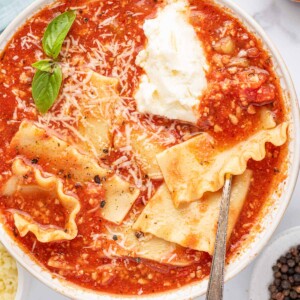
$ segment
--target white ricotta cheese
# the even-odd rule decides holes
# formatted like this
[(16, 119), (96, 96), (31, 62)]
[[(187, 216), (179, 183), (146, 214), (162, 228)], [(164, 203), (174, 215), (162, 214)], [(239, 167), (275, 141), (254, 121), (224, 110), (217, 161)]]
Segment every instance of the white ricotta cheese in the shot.
[(135, 95), (138, 110), (143, 113), (149, 113), (166, 117), (172, 119), (177, 119), (190, 122), (196, 122), (197, 118), (197, 109), (200, 102), (200, 98), (207, 86), (206, 73), (208, 66), (200, 40), (199, 40), (193, 27), (188, 20), (189, 6), (185, 1), (181, 0), (167, 4), (158, 14), (156, 18), (145, 21), (143, 28), (148, 41), (146, 48), (139, 53), (136, 60), (137, 65), (141, 66), (145, 72), (141, 77), (140, 83)]

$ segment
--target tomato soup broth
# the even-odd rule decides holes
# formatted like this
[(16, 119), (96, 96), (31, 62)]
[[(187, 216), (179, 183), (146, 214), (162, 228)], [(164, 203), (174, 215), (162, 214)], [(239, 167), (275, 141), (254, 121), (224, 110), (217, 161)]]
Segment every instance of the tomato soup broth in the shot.
[[(104, 76), (119, 78), (118, 90), (124, 105), (128, 107), (128, 113), (134, 115), (136, 111), (134, 94), (143, 71), (134, 61), (147, 42), (143, 29), (144, 20), (154, 18), (165, 3), (157, 0), (111, 1), (62, 0), (53, 2), (29, 19), (15, 34), (1, 54), (0, 63), (0, 187), (9, 179), (13, 159), (20, 154), (16, 148), (10, 147), (10, 142), (18, 130), (22, 119), (31, 120), (54, 131), (64, 139), (75, 141), (79, 139), (72, 129), (76, 122), (61, 112), (74, 109), (67, 98), (79, 98), (72, 87), (85, 81), (85, 75), (78, 69), (89, 68)], [(0, 196), (0, 210), (5, 220), (5, 226), (23, 248), (45, 268), (62, 278), (86, 288), (103, 292), (132, 295), (154, 293), (174, 289), (207, 277), (211, 266), (211, 256), (207, 253), (181, 247), (176, 253), (177, 257), (189, 258), (193, 263), (187, 266), (178, 266), (153, 261), (137, 257), (114, 257), (113, 246), (117, 238), (112, 232), (110, 237), (101, 238), (101, 233), (111, 223), (103, 219), (99, 210), (105, 205), (103, 188), (97, 184), (97, 178), (86, 185), (80, 185), (72, 177), (65, 174), (61, 177), (58, 170), (57, 174), (68, 191), (77, 195), (80, 203), (80, 210), (76, 218), (79, 233), (73, 240), (40, 243), (32, 232), (21, 236), (14, 223), (11, 210), (23, 211), (32, 216), (43, 225), (63, 226), (64, 220), (68, 213), (54, 196), (49, 197), (42, 192), (29, 197), (14, 197)], [(270, 55), (263, 47), (261, 41), (250, 32), (242, 23), (228, 12), (211, 1), (190, 0), (190, 21), (203, 45), (209, 66), (207, 74), (208, 87), (201, 99), (199, 110), (200, 116), (197, 124), (192, 125), (155, 116), (138, 115), (139, 121), (149, 125), (150, 130), (156, 131), (162, 126), (172, 137), (167, 146), (174, 146), (201, 132), (206, 132), (213, 136), (217, 144), (225, 148), (246, 139), (256, 131), (261, 121), (259, 111), (263, 105), (269, 108), (277, 124), (285, 121), (285, 109), (279, 81), (274, 71)], [(75, 10), (76, 19), (64, 43), (58, 59), (63, 71), (63, 85), (58, 99), (48, 113), (40, 114), (35, 107), (32, 96), (32, 82), (35, 71), (32, 65), (38, 60), (47, 58), (42, 49), (42, 37), (47, 26), (53, 18), (68, 10)], [(286, 146), (277, 147), (267, 143), (265, 158), (261, 161), (249, 160), (248, 167), (253, 173), (250, 189), (241, 214), (231, 236), (228, 247), (228, 259), (236, 254), (260, 216), (261, 211), (274, 187), (282, 180), (284, 172), (283, 160), (286, 154)], [(130, 213), (139, 214), (161, 184), (161, 180), (152, 179), (140, 171), (138, 177), (141, 192)], [(122, 151), (112, 148), (107, 155), (99, 160), (103, 164), (110, 166), (123, 157)], [(41, 171), (50, 172), (49, 166), (37, 157), (29, 157), (28, 164), (37, 165)], [(127, 168), (119, 168), (118, 173), (136, 186), (136, 179)], [(100, 247), (113, 250), (109, 253), (100, 251)], [(230, 48), (232, 43), (234, 49), (219, 50), (224, 46)], [(225, 38), (223, 46), (217, 42)], [(121, 134), (127, 129), (120, 127)]]

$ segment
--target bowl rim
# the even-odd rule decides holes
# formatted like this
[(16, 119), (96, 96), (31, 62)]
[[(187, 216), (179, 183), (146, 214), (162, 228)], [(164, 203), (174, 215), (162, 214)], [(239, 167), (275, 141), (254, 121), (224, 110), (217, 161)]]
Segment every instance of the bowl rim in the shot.
[[(281, 220), (287, 208), (292, 196), (297, 180), (300, 163), (300, 138), (298, 126), (299, 122), (299, 110), (296, 92), (293, 83), (286, 66), (282, 58), (277, 49), (273, 44), (264, 30), (256, 21), (237, 4), (230, 0), (215, 0), (216, 3), (229, 9), (231, 13), (244, 23), (244, 25), (260, 39), (273, 58), (275, 73), (278, 68), (285, 82), (286, 88), (289, 94), (288, 99), (290, 110), (288, 114), (291, 119), (291, 124), (293, 128), (292, 138), (289, 145), (293, 149), (289, 149), (289, 173), (287, 179), (287, 185), (283, 193), (280, 197), (281, 203), (277, 209), (276, 214), (273, 221), (257, 235), (258, 239), (249, 244), (247, 251), (236, 261), (228, 265), (225, 278), (226, 281), (230, 280), (248, 266), (268, 242)], [(28, 254), (23, 251), (9, 234), (8, 234), (0, 223), (0, 240), (16, 260), (35, 277), (54, 290), (66, 296), (76, 299), (106, 300), (111, 299), (164, 299), (168, 300), (183, 299), (190, 299), (204, 294), (206, 290), (208, 281), (207, 279), (184, 286), (178, 289), (148, 295), (132, 296), (109, 294), (88, 290), (72, 283), (54, 277), (40, 265)], [(36, 0), (17, 16), (3, 32), (0, 36), (0, 52), (17, 30), (25, 23), (27, 19), (37, 12), (41, 8), (56, 0)]]

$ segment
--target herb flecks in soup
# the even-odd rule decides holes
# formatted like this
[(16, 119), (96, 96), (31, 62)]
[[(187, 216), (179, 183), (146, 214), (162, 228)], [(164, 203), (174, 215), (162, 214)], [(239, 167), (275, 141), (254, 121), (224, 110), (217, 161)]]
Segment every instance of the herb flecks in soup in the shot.
[[(174, 289), (205, 278), (210, 271), (221, 192), (226, 172), (234, 175), (232, 197), (229, 219), (228, 260), (232, 259), (247, 240), (247, 236), (260, 220), (262, 208), (267, 205), (269, 196), (284, 178), (288, 123), (281, 91), (269, 54), (258, 39), (237, 19), (211, 1), (155, 1), (151, 0), (113, 1), (61, 0), (47, 6), (26, 22), (9, 41), (0, 59), (0, 210), (6, 228), (25, 250), (53, 274), (86, 288), (112, 293), (134, 295), (146, 294)], [(54, 27), (56, 35), (48, 31)], [(170, 21), (173, 28), (164, 25)], [(37, 91), (34, 82), (42, 89)]]

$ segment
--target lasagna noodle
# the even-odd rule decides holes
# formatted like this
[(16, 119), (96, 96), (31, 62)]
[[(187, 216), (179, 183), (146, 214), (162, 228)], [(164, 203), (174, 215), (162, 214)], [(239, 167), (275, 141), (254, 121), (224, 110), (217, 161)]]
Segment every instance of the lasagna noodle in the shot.
[(175, 205), (177, 207), (181, 204), (196, 201), (203, 197), (204, 193), (218, 191), (224, 184), (224, 178), (226, 173), (234, 175), (240, 175), (246, 170), (248, 160), (252, 159), (256, 161), (260, 161), (265, 158), (266, 153), (265, 144), (269, 142), (276, 146), (282, 146), (286, 141), (288, 124), (285, 122), (272, 129), (262, 130), (250, 137), (245, 141), (241, 142), (229, 149), (218, 149), (214, 144), (213, 138), (209, 135), (204, 133), (189, 140), (166, 150), (162, 153), (157, 155), (157, 159), (167, 185)]
[(78, 130), (85, 139), (86, 141), (81, 145), (84, 149), (99, 158), (100, 158), (106, 155), (108, 150), (112, 144), (112, 134), (111, 129), (114, 117), (114, 108), (119, 99), (118, 90), (117, 92), (118, 81), (117, 79), (103, 76), (95, 72), (91, 71), (92, 75), (90, 80), (87, 85), (86, 89), (83, 90), (83, 94), (80, 98), (79, 103), (82, 117), (80, 117), (79, 122)]
[(135, 188), (117, 176), (111, 176), (104, 184), (105, 194), (105, 198), (110, 200), (101, 210), (101, 214), (104, 219), (108, 220), (117, 224), (121, 223), (131, 208), (133, 204), (139, 195), (139, 190)]
[(51, 168), (51, 172), (59, 174), (63, 176), (71, 177), (74, 181), (83, 182), (91, 182), (96, 175), (103, 177), (107, 176), (110, 172), (108, 170), (100, 167), (94, 159), (89, 156), (78, 151), (76, 147), (67, 143), (52, 133), (38, 127), (33, 122), (23, 121), (20, 126), (18, 131), (11, 141), (11, 147), (15, 148), (19, 154), (26, 156), (29, 159), (38, 159), (40, 164), (48, 166)]
[(130, 144), (135, 159), (138, 165), (142, 170), (149, 178), (154, 179), (163, 179), (161, 171), (159, 167), (156, 159), (156, 155), (164, 151), (167, 148), (155, 138), (155, 134), (140, 127), (138, 128), (133, 128), (129, 123), (124, 126), (130, 129), (125, 131), (125, 134), (118, 133), (115, 137), (114, 143), (116, 148), (120, 149), (127, 146), (128, 140), (126, 134), (127, 131), (129, 132), (129, 136)]
[(75, 181), (83, 183), (93, 181), (95, 176), (104, 177), (109, 179), (103, 181), (103, 185), (106, 192), (105, 200), (106, 204), (103, 217), (109, 221), (119, 223), (125, 218), (139, 194), (139, 190), (116, 175), (111, 175), (110, 170), (100, 167), (95, 159), (88, 154), (79, 152), (75, 146), (71, 145), (52, 134), (38, 127), (32, 123), (27, 121), (23, 121), (20, 126), (19, 130), (11, 141), (11, 146), (15, 148), (19, 154), (23, 155), (30, 159), (38, 159), (41, 164), (50, 168), (51, 172), (60, 176), (66, 176), (71, 178)]
[[(158, 190), (156, 194), (151, 198), (146, 207), (133, 226), (134, 230), (139, 230), (143, 232), (150, 233), (164, 240), (176, 243), (182, 246), (201, 251), (207, 252), (212, 255), (213, 253), (219, 213), (221, 196), (221, 191), (213, 193), (208, 193), (200, 201), (184, 204), (177, 209), (174, 205), (170, 194), (166, 185), (164, 183)], [(228, 225), (228, 239), (237, 221), (245, 201), (251, 181), (252, 171), (246, 170), (244, 174), (234, 177), (231, 195)]]
[[(180, 266), (184, 266), (189, 265), (193, 263), (193, 258), (187, 258), (186, 255), (178, 255), (176, 254), (185, 251), (181, 246), (176, 245), (176, 244), (154, 236), (150, 234), (142, 235), (139, 239), (136, 235), (136, 231), (132, 230), (132, 225), (128, 224), (126, 225), (110, 227), (107, 226), (107, 234), (106, 238), (110, 239), (113, 235), (117, 236), (117, 240), (113, 242), (113, 244), (109, 246), (110, 252), (105, 251), (109, 256), (114, 257), (124, 257), (141, 258), (150, 260), (170, 265)], [(108, 245), (101, 244), (101, 250)]]
[(12, 168), (12, 177), (6, 184), (2, 192), (5, 196), (10, 196), (25, 188), (23, 182), (25, 177), (33, 176), (35, 184), (30, 186), (31, 190), (35, 187), (38, 189), (42, 189), (50, 193), (55, 193), (60, 202), (68, 213), (65, 224), (65, 228), (60, 228), (50, 225), (43, 225), (35, 222), (33, 218), (27, 214), (17, 210), (11, 210), (14, 220), (15, 225), (22, 237), (24, 237), (28, 232), (32, 232), (36, 236), (37, 240), (44, 243), (62, 240), (73, 240), (77, 235), (78, 231), (75, 219), (80, 209), (80, 205), (79, 201), (75, 195), (69, 195), (65, 193), (62, 181), (55, 176), (47, 174), (47, 177), (42, 174), (40, 170), (26, 164), (21, 159), (17, 158), (13, 163)]

